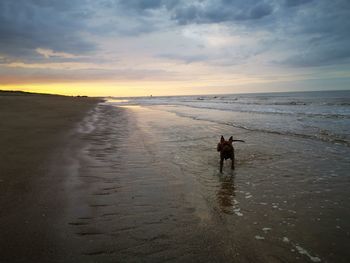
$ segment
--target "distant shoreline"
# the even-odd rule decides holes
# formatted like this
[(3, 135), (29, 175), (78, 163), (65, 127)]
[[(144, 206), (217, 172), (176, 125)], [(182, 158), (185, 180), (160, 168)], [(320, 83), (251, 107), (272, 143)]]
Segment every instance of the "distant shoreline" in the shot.
[(74, 97), (93, 98), (100, 98), (98, 97), (92, 97), (84, 95), (78, 95), (74, 96), (57, 94), (49, 93), (42, 93), (30, 92), (18, 90), (0, 90), (0, 96), (51, 96), (70, 97)]
[(31, 96), (35, 95), (50, 96), (76, 97), (91, 98), (96, 98), (100, 99), (107, 98), (121, 98), (125, 99), (130, 98), (150, 98), (150, 97), (154, 98), (175, 97), (207, 97), (220, 96), (235, 95), (239, 96), (244, 95), (252, 95), (250, 96), (258, 95), (262, 95), (271, 94), (276, 95), (281, 94), (304, 93), (308, 94), (309, 93), (313, 93), (318, 92), (316, 93), (339, 92), (350, 92), (347, 88), (342, 90), (321, 90), (299, 91), (282, 91), (260, 92), (236, 93), (225, 93), (199, 94), (165, 95), (154, 95), (134, 96), (116, 96), (112, 95), (102, 96), (75, 95), (66, 95), (50, 93), (44, 93), (30, 92), (18, 90), (0, 90), (0, 96), (5, 96), (9, 95), (14, 96)]

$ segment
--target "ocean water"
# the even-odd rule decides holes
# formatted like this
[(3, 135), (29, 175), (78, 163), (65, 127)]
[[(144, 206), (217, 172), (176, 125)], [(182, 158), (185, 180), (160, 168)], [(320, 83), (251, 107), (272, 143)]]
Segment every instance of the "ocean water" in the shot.
[(313, 92), (264, 93), (252, 94), (237, 94), (219, 95), (152, 97), (132, 98), (119, 100), (116, 98), (109, 101), (115, 105), (128, 105), (155, 106), (159, 109), (171, 112), (183, 117), (187, 117), (199, 120), (203, 120), (253, 131), (279, 134), (320, 140), (343, 145), (350, 146), (350, 91), (317, 91)]

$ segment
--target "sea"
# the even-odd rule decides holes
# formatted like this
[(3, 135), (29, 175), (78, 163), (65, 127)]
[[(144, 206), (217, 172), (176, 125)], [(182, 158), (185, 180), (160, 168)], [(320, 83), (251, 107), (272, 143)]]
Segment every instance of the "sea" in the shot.
[(350, 90), (343, 91), (323, 91), (301, 92), (265, 93), (235, 94), (217, 95), (189, 96), (137, 97), (139, 98), (110, 98), (109, 100), (112, 104), (121, 106), (126, 105), (154, 106), (181, 116), (200, 120), (204, 120), (247, 130), (255, 131), (315, 139), (343, 145), (350, 146)]

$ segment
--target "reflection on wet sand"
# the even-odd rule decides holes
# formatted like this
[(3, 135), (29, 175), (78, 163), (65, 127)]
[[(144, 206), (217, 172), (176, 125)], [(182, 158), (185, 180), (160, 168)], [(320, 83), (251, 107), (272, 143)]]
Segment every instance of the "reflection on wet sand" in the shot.
[(216, 194), (218, 202), (221, 212), (228, 214), (232, 214), (233, 212), (232, 210), (235, 204), (234, 202), (235, 192), (235, 186), (234, 184), (235, 174), (231, 173), (233, 174), (231, 174), (227, 176), (221, 176), (219, 177), (220, 183), (220, 187)]

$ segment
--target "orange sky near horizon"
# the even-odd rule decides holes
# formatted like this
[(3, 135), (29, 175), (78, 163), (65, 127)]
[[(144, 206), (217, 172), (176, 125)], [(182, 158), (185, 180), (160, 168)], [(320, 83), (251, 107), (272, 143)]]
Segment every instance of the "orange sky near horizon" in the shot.
[[(99, 80), (87, 82), (37, 83), (33, 80), (34, 84), (14, 84), (0, 85), (0, 90), (18, 90), (27, 92), (44, 93), (74, 96), (80, 95), (104, 97), (111, 96), (119, 97), (154, 96), (183, 95), (200, 95), (207, 94), (240, 93), (263, 92), (267, 90), (258, 86), (264, 82), (263, 80), (245, 79), (238, 79), (235, 81), (236, 85), (232, 85), (229, 80), (228, 82), (223, 84), (222, 82), (213, 80), (192, 82), (190, 81), (144, 81), (104, 82)], [(218, 82), (218, 86), (214, 84)]]
[[(82, 82), (32, 83), (34, 84), (0, 84), (0, 90), (32, 92), (72, 96), (76, 96), (81, 95), (95, 97), (120, 97), (157, 96), (196, 95), (247, 93), (282, 92), (299, 91), (307, 91), (304, 88), (304, 82), (308, 81), (309, 88), (308, 91), (318, 90), (348, 90), (349, 78), (343, 78), (337, 79), (335, 78), (329, 78), (320, 83), (319, 79), (316, 79), (313, 84), (308, 80), (301, 79), (298, 81), (292, 80), (280, 81), (262, 80), (254, 79), (238, 80), (232, 84), (228, 81), (224, 84), (218, 81), (218, 86), (215, 80), (211, 82), (200, 81), (196, 82), (184, 81), (136, 81), (114, 82), (102, 82), (98, 81)], [(335, 89), (330, 85), (339, 82)]]
[(0, 90), (19, 91), (39, 93), (43, 93), (72, 96), (83, 95), (95, 97), (106, 97), (110, 96), (119, 97), (126, 97), (149, 96), (151, 95), (156, 96), (187, 95), (216, 94), (225, 93), (250, 92), (239, 89), (237, 90), (233, 89), (229, 92), (225, 89), (215, 89), (215, 91), (206, 88), (202, 88), (199, 86), (193, 86), (180, 89), (178, 85), (173, 83), (124, 83), (120, 84), (116, 83), (57, 83), (55, 84), (30, 84), (8, 85), (0, 85)]

